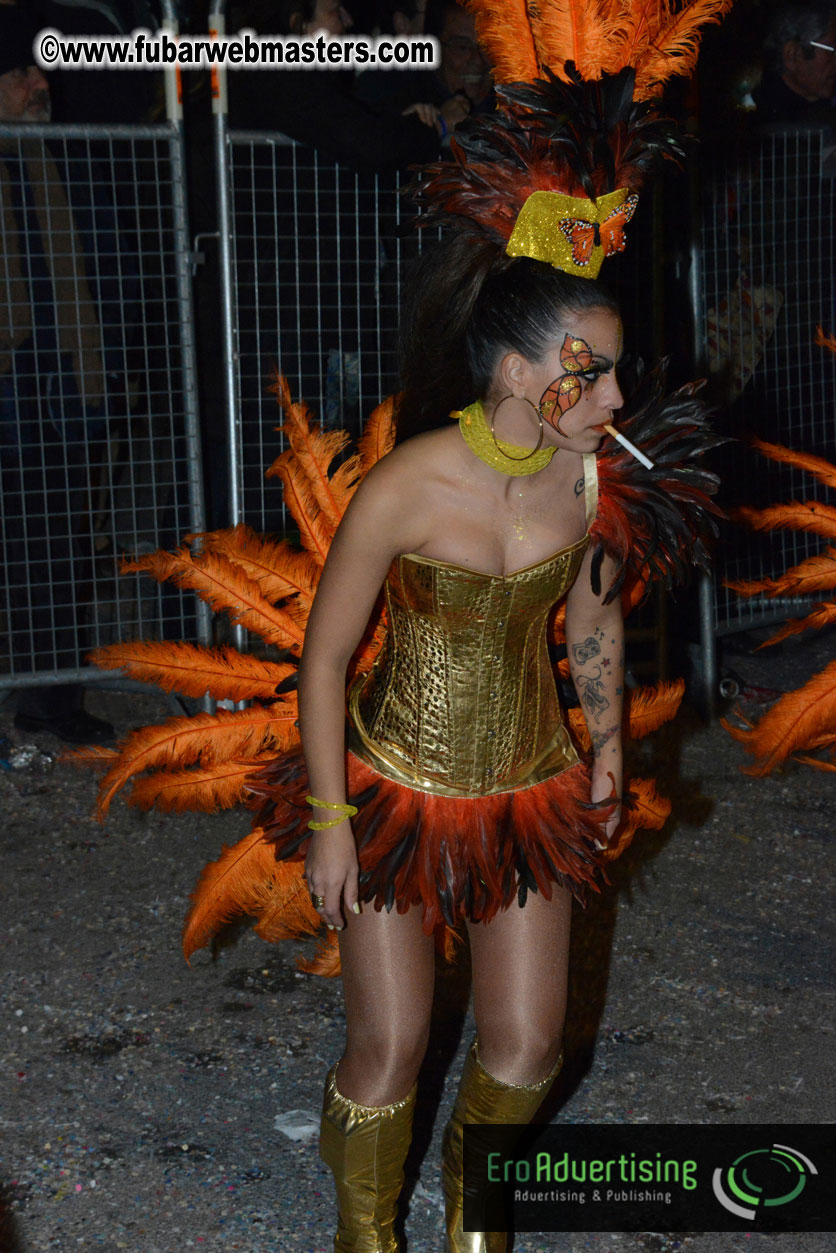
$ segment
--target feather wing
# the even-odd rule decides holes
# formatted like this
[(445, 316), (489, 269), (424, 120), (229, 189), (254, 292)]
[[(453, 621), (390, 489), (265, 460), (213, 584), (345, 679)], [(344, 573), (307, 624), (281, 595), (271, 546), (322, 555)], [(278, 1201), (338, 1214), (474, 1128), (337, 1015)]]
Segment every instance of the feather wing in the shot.
[[(741, 715), (742, 727), (724, 720), (723, 726), (757, 759), (755, 765), (744, 768), (751, 774), (764, 775), (795, 754), (798, 760), (824, 770), (833, 768), (810, 755), (811, 751), (836, 744), (836, 663), (832, 663), (797, 691), (787, 693), (755, 724)], [(741, 595), (804, 596), (836, 588), (836, 549), (828, 546), (823, 553), (808, 558), (777, 577), (727, 583)], [(802, 530), (836, 540), (836, 508), (814, 501), (792, 502), (763, 509), (740, 508), (733, 516), (757, 531)], [(808, 471), (827, 487), (836, 487), (836, 468), (824, 459), (757, 439), (751, 442), (766, 458)], [(836, 602), (819, 603), (809, 613), (786, 623), (760, 647), (774, 644), (808, 629), (836, 624)], [(816, 342), (836, 352), (836, 339), (825, 336), (819, 327)]]
[(395, 431), (394, 413), (397, 397), (390, 397), (374, 409), (364, 429), (358, 444), (358, 452), (361, 473), (364, 477), (375, 464), (394, 447)]
[[(335, 476), (329, 476), (329, 469), (334, 459), (344, 452), (350, 441), (349, 432), (342, 430), (325, 431), (311, 425), (311, 413), (306, 403), (293, 403), (286, 379), (279, 374), (274, 389), (285, 416), (281, 430), (287, 439), (294, 456), (298, 473), (306, 478), (310, 496), (332, 536), (335, 532), (344, 511), (345, 504)], [(356, 462), (352, 457), (353, 467), (356, 473)]]
[(210, 812), (232, 808), (246, 799), (246, 780), (262, 765), (275, 758), (275, 751), (268, 751), (241, 762), (227, 761), (208, 766), (178, 771), (160, 770), (134, 779), (126, 800), (129, 804), (144, 810), (155, 808), (163, 812), (199, 811)]
[(277, 540), (259, 535), (243, 523), (235, 527), (188, 537), (187, 540), (199, 544), (201, 552), (219, 553), (244, 572), (247, 578), (257, 585), (263, 596), (274, 606), (289, 597), (297, 597), (300, 605), (309, 610), (314, 596), (321, 568), (308, 552), (301, 551), (286, 540)]
[(791, 620), (759, 647), (763, 648), (781, 641), (791, 636), (813, 628), (819, 629), (836, 623), (836, 603), (824, 603), (818, 605), (805, 617)]
[(191, 717), (173, 717), (161, 725), (142, 728), (130, 734), (119, 747), (118, 756), (100, 784), (98, 810), (100, 820), (104, 818), (115, 794), (135, 775), (147, 770), (168, 769), (196, 764), (203, 766), (255, 757), (268, 748), (283, 751), (298, 742), (296, 695), (292, 694), (265, 707), (255, 706), (239, 711), (218, 710), (214, 715), (201, 713)]
[(803, 596), (836, 588), (836, 549), (829, 547), (823, 552), (806, 559), (777, 577), (767, 577), (757, 580), (726, 580), (723, 585), (744, 596), (761, 595), (769, 597), (784, 595)]
[[(685, 683), (682, 679), (628, 690), (625, 694), (625, 732), (633, 739), (640, 739), (650, 734), (675, 717), (684, 695)], [(572, 706), (567, 711), (567, 718), (573, 739), (583, 752), (591, 752), (591, 740), (581, 706)]]
[(591, 530), (593, 592), (600, 592), (600, 569), (606, 551), (615, 560), (617, 572), (604, 600), (609, 602), (624, 589), (630, 596), (638, 583), (643, 595), (655, 579), (667, 587), (687, 581), (693, 566), (709, 567), (709, 542), (717, 532), (716, 518), (724, 516), (710, 498), (718, 488), (718, 477), (700, 466), (700, 458), (724, 440), (710, 432), (707, 410), (696, 395), (697, 387), (692, 384), (666, 395), (664, 391), (666, 361), (645, 379), (618, 424), (655, 464), (648, 470), (610, 436), (605, 439), (598, 454), (599, 508)]
[(763, 776), (780, 765), (795, 752), (807, 750), (817, 740), (836, 735), (836, 661), (832, 661), (822, 672), (812, 678), (799, 690), (787, 693), (779, 699), (755, 726), (739, 727), (724, 719), (723, 725), (757, 760), (754, 764), (745, 768), (747, 773), (757, 776)]
[(307, 406), (292, 402), (286, 380), (279, 375), (274, 389), (286, 416), (282, 428), (290, 447), (279, 456), (267, 472), (267, 477), (278, 476), (283, 484), (285, 502), (298, 526), (303, 545), (320, 565), (324, 563), (328, 548), (360, 478), (361, 468), (360, 459), (356, 454), (348, 458), (331, 474), (330, 468), (334, 460), (345, 451), (351, 438), (346, 431), (324, 431), (320, 426), (312, 426)]
[(616, 834), (615, 841), (603, 854), (604, 861), (611, 861), (621, 856), (629, 845), (638, 830), (658, 830), (663, 827), (671, 811), (671, 802), (657, 792), (654, 780), (633, 777), (630, 781), (624, 804), (622, 822)]
[(274, 845), (265, 841), (262, 828), (256, 827), (234, 847), (225, 847), (218, 860), (207, 865), (201, 874), (183, 932), (183, 948), (187, 961), (195, 951), (207, 944), (221, 927), (241, 915), (259, 917), (258, 932), (268, 931), (266, 938), (284, 938), (288, 935), (316, 934), (321, 925), (321, 919), (314, 909), (301, 877), (302, 867), (298, 862), (276, 862)]
[(134, 558), (123, 563), (122, 571), (147, 573), (161, 582), (169, 582), (194, 591), (216, 611), (226, 611), (233, 621), (256, 633), (266, 642), (282, 648), (300, 650), (304, 639), (303, 628), (290, 611), (274, 607), (261, 593), (257, 585), (223, 555), (210, 552), (198, 557), (185, 546), (173, 553), (159, 552)]
[(90, 658), (99, 668), (107, 670), (122, 670), (131, 678), (155, 684), (164, 690), (198, 698), (208, 693), (215, 699), (246, 700), (254, 699), (273, 700), (277, 687), (296, 671), (295, 664), (277, 664), (244, 654), (231, 647), (209, 649), (184, 643), (140, 642), (109, 645), (96, 650)]
[(744, 523), (756, 531), (786, 530), (790, 529), (816, 533), (828, 539), (836, 540), (836, 508), (815, 501), (801, 502), (796, 501), (760, 509), (743, 506), (733, 510), (732, 517), (737, 521)]
[(754, 436), (750, 441), (752, 446), (769, 459), (807, 471), (828, 487), (836, 489), (836, 467), (825, 459), (814, 455), (790, 449), (782, 445), (766, 441)]
[(284, 502), (297, 524), (302, 544), (321, 568), (324, 564), (333, 534), (313, 495), (307, 477), (300, 472), (295, 454), (291, 449), (278, 458), (268, 472), (268, 476), (278, 477), (282, 484)]
[(685, 683), (683, 679), (671, 681), (662, 681), (656, 684), (634, 689), (627, 689), (626, 696), (627, 724), (631, 738), (640, 739), (651, 733), (675, 717), (685, 693)]

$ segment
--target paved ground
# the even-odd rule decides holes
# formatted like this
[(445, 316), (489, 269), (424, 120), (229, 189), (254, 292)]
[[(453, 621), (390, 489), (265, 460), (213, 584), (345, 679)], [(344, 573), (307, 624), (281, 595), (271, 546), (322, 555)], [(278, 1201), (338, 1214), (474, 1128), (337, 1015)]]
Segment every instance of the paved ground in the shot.
[[(202, 952), (188, 968), (179, 953), (179, 930), (197, 870), (246, 825), (244, 816), (147, 817), (118, 804), (104, 827), (91, 820), (92, 779), (60, 764), (52, 770), (0, 771), (2, 1070), (2, 1253), (89, 1249), (168, 1253), (189, 1249), (320, 1253), (331, 1248), (332, 1191), (312, 1138), (290, 1139), (280, 1128), (288, 1111), (304, 1111), (314, 1123), (325, 1069), (341, 1050), (340, 985), (299, 974), (292, 952), (268, 948), (247, 931), (214, 959)], [(795, 766), (762, 782), (739, 773), (744, 754), (720, 729), (689, 715), (644, 748), (675, 804), (673, 821), (628, 858), (612, 891), (576, 917), (567, 1069), (553, 1116), (559, 1122), (826, 1122), (834, 1117), (834, 777)], [(441, 1253), (438, 1143), (471, 1025), (462, 1018), (467, 971), (440, 972), (438, 1022), (425, 1077), (435, 1121), (417, 1131), (407, 1228), (409, 1253)], [(668, 1250), (823, 1253), (836, 1247), (834, 1235), (643, 1233), (518, 1236), (515, 1252), (664, 1253)], [(790, 686), (833, 653), (834, 636), (772, 656), (741, 653), (727, 660), (747, 682), (768, 687)], [(96, 692), (88, 704), (126, 729), (160, 713), (161, 698)], [(8, 707), (0, 710), (0, 731), (19, 744)]]

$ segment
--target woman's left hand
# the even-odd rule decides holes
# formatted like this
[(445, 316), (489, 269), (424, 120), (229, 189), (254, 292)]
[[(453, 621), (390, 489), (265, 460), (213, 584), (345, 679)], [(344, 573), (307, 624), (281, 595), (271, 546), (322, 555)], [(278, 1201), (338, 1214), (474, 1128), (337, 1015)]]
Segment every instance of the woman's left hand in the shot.
[(592, 802), (612, 800), (614, 791), (618, 801), (617, 807), (607, 821), (601, 825), (605, 839), (596, 843), (601, 850), (606, 849), (621, 820), (622, 782), (619, 769), (617, 778), (612, 762), (607, 764), (596, 758), (593, 764), (591, 778), (591, 798)]

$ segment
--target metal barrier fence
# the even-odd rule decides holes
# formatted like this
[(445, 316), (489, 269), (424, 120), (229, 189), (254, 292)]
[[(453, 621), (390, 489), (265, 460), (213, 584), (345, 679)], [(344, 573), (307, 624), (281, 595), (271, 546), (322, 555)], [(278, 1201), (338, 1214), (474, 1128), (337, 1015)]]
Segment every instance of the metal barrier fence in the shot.
[(277, 369), (287, 377), (295, 399), (305, 400), (325, 426), (345, 428), (358, 435), (371, 410), (395, 389), (397, 380), (395, 336), (405, 258), (418, 252), (418, 240), (397, 234), (409, 212), (403, 201), (397, 175), (359, 175), (278, 134), (233, 131), (228, 133), (233, 315), (236, 336), (235, 387), (239, 409), (235, 436), (240, 516), (256, 528), (279, 529), (278, 492), (274, 482), (265, 482), (264, 471), (282, 447), (274, 430), (281, 417), (271, 390)]
[[(88, 647), (125, 637), (209, 636), (209, 618), (187, 594), (116, 576), (118, 554), (169, 545), (203, 523), (183, 151), (178, 125), (109, 128), (32, 126), (0, 128), (0, 295), (7, 323), (0, 327), (0, 428), (6, 657), (0, 658), (0, 687), (98, 676), (79, 662)], [(420, 243), (401, 229), (410, 213), (395, 176), (360, 176), (279, 135), (229, 131), (220, 107), (216, 127), (229, 471), (228, 520), (277, 532), (284, 528), (278, 489), (264, 480), (264, 470), (282, 448), (270, 386), (277, 368), (326, 425), (359, 431), (365, 416), (396, 385), (395, 332), (404, 267)], [(740, 152), (706, 144), (692, 278), (696, 341), (726, 407), (720, 411), (731, 435), (751, 429), (770, 439), (828, 455), (836, 442), (836, 366), (813, 342), (816, 325), (836, 329), (834, 202), (826, 131), (775, 130)], [(714, 636), (795, 612), (800, 602), (745, 601), (723, 590), (722, 579), (772, 574), (816, 549), (817, 539), (788, 533), (762, 539), (731, 529), (724, 535), (717, 578), (703, 588), (703, 647), (706, 690), (714, 686)], [(817, 491), (794, 470), (772, 466), (736, 442), (725, 452), (726, 501), (759, 504)], [(613, 275), (649, 342), (636, 345), (647, 356), (664, 347), (657, 289), (651, 301), (644, 276), (623, 268)], [(656, 213), (631, 228), (653, 236)]]
[(156, 550), (203, 526), (202, 496), (182, 143), (177, 125), (110, 127), (26, 125), (0, 126), (0, 445), (3, 561), (0, 611), (4, 616), (0, 687), (96, 679), (101, 673), (82, 664), (90, 647), (124, 638), (208, 637), (208, 615), (194, 608), (192, 595), (117, 574), (120, 554)]
[[(825, 499), (828, 490), (803, 472), (767, 461), (743, 442), (748, 434), (827, 457), (836, 454), (836, 364), (830, 352), (814, 345), (817, 326), (836, 331), (836, 192), (833, 135), (828, 129), (775, 127), (760, 133), (744, 146), (703, 143), (694, 282), (697, 354), (712, 380), (719, 406), (718, 421), (732, 440), (720, 458), (724, 503), (760, 506), (795, 499)], [(715, 634), (765, 625), (803, 610), (806, 600), (740, 597), (723, 586), (723, 580), (760, 578), (776, 574), (822, 548), (820, 537), (788, 531), (762, 536), (728, 525), (723, 532), (704, 630)]]

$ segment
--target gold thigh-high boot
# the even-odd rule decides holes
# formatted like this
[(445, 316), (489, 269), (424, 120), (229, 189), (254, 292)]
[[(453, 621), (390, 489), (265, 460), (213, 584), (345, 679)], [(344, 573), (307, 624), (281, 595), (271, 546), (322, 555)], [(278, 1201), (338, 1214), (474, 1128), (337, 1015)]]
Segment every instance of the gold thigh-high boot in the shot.
[(319, 1155), (334, 1173), (339, 1213), (338, 1228), (334, 1246), (335, 1253), (399, 1253), (393, 1227), (397, 1211), (397, 1200), (403, 1184), (403, 1166), (410, 1143), (416, 1087), (403, 1100), (381, 1107), (363, 1106), (341, 1095), (336, 1088), (336, 1065), (328, 1075), (324, 1096)]
[(532, 1085), (516, 1086), (497, 1080), (486, 1071), (478, 1059), (477, 1044), (475, 1040), (466, 1060), (454, 1109), (444, 1134), (443, 1149), (443, 1179), (446, 1214), (446, 1232), (445, 1253), (507, 1253), (507, 1232), (463, 1232), (463, 1128), (465, 1124), (522, 1124), (530, 1122), (559, 1073), (563, 1060), (562, 1051), (552, 1072), (541, 1081)]

